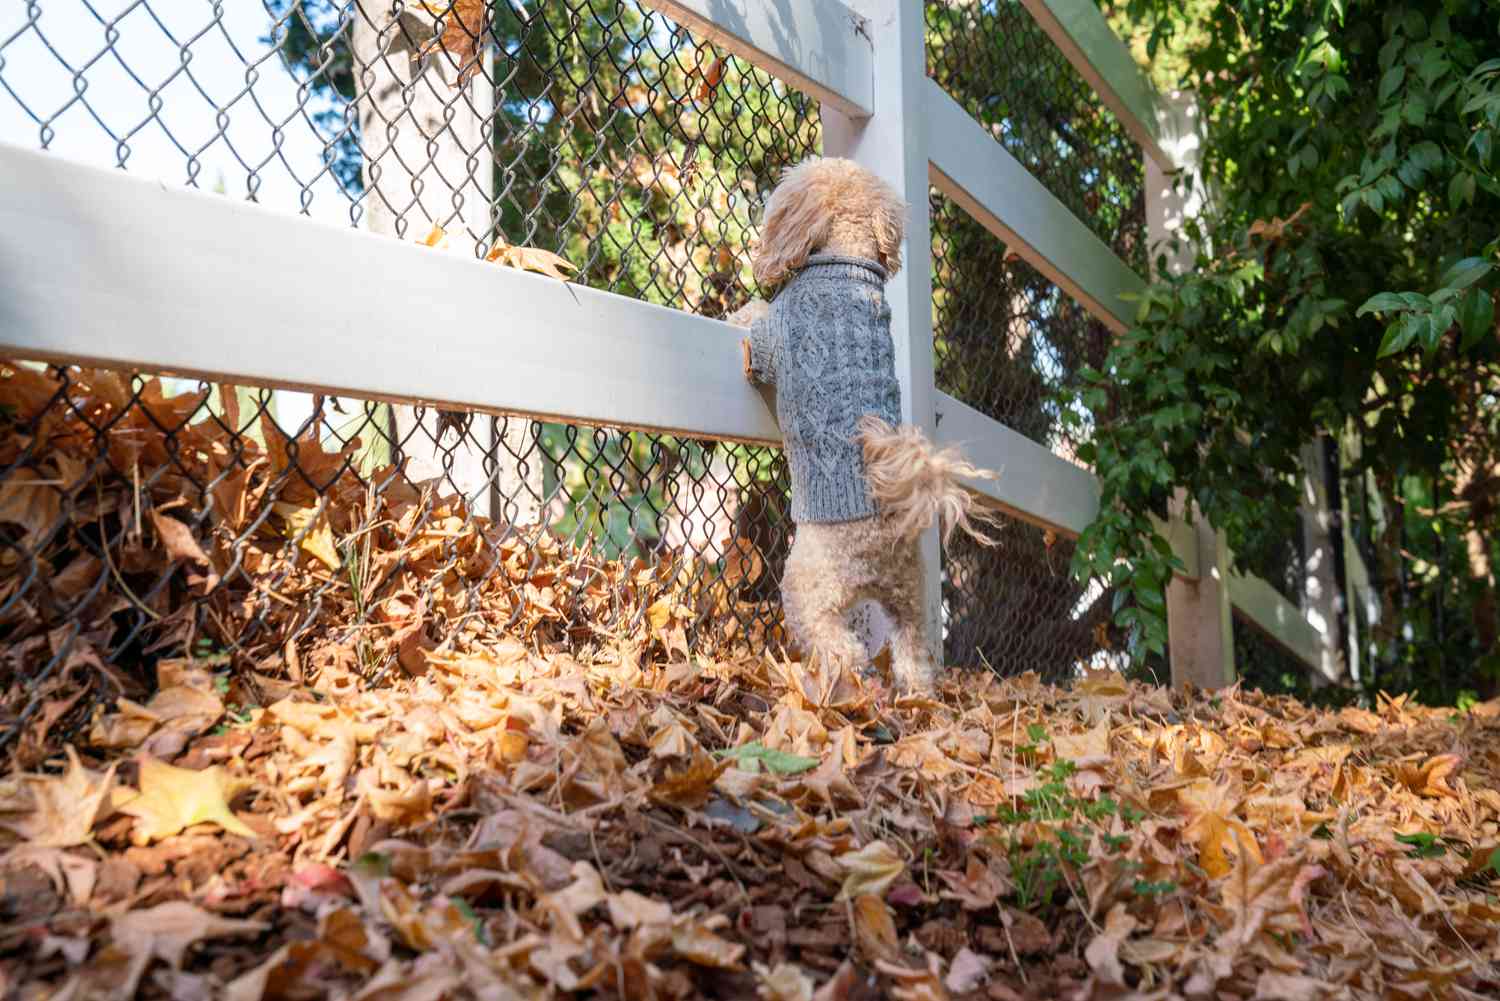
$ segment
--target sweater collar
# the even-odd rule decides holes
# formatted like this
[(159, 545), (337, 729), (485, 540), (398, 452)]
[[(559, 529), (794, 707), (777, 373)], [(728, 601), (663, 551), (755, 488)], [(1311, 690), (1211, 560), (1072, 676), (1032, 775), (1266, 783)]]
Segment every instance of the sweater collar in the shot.
[(888, 278), (886, 270), (876, 261), (858, 257), (823, 253), (809, 255), (804, 266), (798, 271), (798, 275), (813, 275), (859, 281), (880, 287), (884, 285)]

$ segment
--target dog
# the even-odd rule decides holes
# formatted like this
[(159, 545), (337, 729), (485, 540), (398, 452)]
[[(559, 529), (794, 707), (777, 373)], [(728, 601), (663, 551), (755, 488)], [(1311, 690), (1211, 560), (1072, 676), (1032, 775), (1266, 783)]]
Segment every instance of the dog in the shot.
[(936, 449), (919, 428), (900, 425), (900, 393), (884, 285), (900, 268), (907, 205), (887, 183), (848, 159), (814, 157), (788, 170), (768, 199), (760, 241), (752, 256), (753, 273), (761, 289), (776, 289), (773, 301), (755, 300), (728, 318), (751, 333), (742, 341), (743, 369), (753, 384), (773, 385), (791, 474), (792, 518), (797, 527), (781, 585), (784, 616), (794, 644), (825, 662), (853, 669), (867, 660), (867, 651), (849, 624), (850, 612), (864, 601), (878, 602), (887, 615), (893, 680), (903, 692), (931, 692), (938, 674), (929, 648), (923, 604), (919, 536), (936, 521), (942, 524), (945, 543), (957, 527), (985, 543), (992, 542), (974, 523), (991, 520), (960, 480), (994, 475), (965, 461), (956, 449)]

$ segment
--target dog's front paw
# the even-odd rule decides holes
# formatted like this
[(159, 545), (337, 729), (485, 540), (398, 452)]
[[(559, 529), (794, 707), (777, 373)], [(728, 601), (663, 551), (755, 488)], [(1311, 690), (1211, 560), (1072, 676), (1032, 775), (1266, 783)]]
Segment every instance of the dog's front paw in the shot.
[(763, 300), (756, 299), (749, 302), (733, 313), (726, 317), (727, 322), (739, 327), (747, 329), (751, 327), (754, 321), (766, 315), (769, 310), (769, 304)]

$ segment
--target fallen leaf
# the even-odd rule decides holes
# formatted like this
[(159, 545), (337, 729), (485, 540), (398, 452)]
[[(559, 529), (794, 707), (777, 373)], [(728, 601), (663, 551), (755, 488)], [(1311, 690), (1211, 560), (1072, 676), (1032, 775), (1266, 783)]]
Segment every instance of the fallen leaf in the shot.
[(70, 745), (66, 749), (69, 765), (63, 776), (24, 775), (19, 778), (30, 808), (0, 810), (0, 826), (12, 831), (28, 844), (38, 847), (68, 847), (88, 842), (94, 825), (108, 808), (114, 783), (115, 765), (111, 764), (102, 774), (93, 772), (83, 766), (75, 749)]
[(955, 993), (967, 993), (976, 989), (987, 979), (992, 960), (963, 947), (954, 957), (944, 980), (945, 988)]
[(837, 856), (837, 863), (848, 873), (839, 894), (839, 899), (852, 899), (865, 894), (880, 896), (905, 870), (905, 864), (892, 848), (883, 841), (875, 841), (856, 851)]
[(758, 765), (763, 765), (767, 770), (780, 774), (797, 774), (816, 767), (819, 763), (819, 759), (792, 754), (775, 749), (764, 747), (758, 740), (739, 747), (714, 752), (717, 756), (730, 758), (743, 770), (754, 771)]
[(144, 755), (140, 762), (139, 795), (120, 806), (120, 811), (138, 818), (131, 838), (138, 846), (168, 837), (198, 823), (214, 823), (230, 833), (253, 839), (256, 834), (230, 811), (228, 804), (237, 784), (218, 765), (199, 771), (175, 767)]
[(680, 921), (673, 926), (671, 936), (672, 949), (682, 957), (701, 966), (728, 969), (736, 968), (745, 950), (745, 945), (730, 942), (717, 936), (699, 920), (688, 918)]

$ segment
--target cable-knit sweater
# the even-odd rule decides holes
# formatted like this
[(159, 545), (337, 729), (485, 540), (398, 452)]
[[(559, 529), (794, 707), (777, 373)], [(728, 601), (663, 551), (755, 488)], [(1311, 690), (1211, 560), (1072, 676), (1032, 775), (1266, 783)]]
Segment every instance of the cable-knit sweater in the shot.
[(756, 382), (775, 385), (778, 415), (791, 474), (793, 521), (823, 523), (851, 521), (873, 516), (877, 511), (868, 487), (856, 424), (863, 415), (874, 414), (895, 427), (900, 421), (900, 389), (895, 375), (893, 343), (890, 332), (891, 312), (883, 293), (886, 271), (872, 260), (819, 253), (810, 257), (774, 298), (766, 315), (751, 324), (751, 376)]

